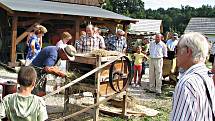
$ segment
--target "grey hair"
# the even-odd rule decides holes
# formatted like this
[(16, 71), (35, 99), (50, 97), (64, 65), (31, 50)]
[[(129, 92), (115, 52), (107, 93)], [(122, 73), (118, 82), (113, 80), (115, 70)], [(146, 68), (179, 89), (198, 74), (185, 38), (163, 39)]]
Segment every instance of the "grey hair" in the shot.
[(208, 55), (208, 53), (209, 47), (207, 39), (201, 34), (197, 32), (192, 32), (185, 34), (180, 37), (178, 45), (180, 48), (183, 47), (187, 47), (191, 49), (192, 51), (192, 55), (194, 63), (203, 62), (205, 62), (206, 58)]
[(94, 26), (91, 24), (90, 24), (86, 26), (86, 28), (93, 29), (94, 29)]

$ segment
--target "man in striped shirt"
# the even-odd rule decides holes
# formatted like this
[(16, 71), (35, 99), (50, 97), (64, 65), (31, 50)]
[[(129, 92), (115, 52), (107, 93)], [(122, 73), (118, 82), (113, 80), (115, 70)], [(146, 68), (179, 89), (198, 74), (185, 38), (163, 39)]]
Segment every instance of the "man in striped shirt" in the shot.
[[(183, 75), (179, 80), (179, 81), (176, 86), (175, 89), (173, 100), (173, 104), (171, 116), (171, 121), (213, 121), (213, 116), (215, 112), (215, 88), (213, 84), (213, 80), (208, 75), (208, 71), (209, 69), (204, 65), (205, 61), (208, 54), (208, 45), (207, 41), (205, 37), (199, 33), (193, 32), (185, 34), (179, 39), (179, 41), (177, 47), (177, 66), (178, 66), (184, 69), (185, 71)], [(210, 104), (209, 97), (211, 98), (212, 102), (211, 106)], [(206, 92), (206, 91), (208, 90), (208, 96)]]

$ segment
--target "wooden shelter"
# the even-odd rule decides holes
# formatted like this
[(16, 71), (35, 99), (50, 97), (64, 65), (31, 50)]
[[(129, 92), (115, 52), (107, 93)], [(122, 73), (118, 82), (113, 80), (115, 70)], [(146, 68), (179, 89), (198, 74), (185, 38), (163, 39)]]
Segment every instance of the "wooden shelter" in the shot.
[(81, 31), (81, 27), (89, 23), (91, 23), (95, 25), (112, 27), (113, 31), (117, 24), (122, 24), (126, 32), (127, 25), (128, 25), (132, 22), (136, 22), (136, 20), (110, 11), (105, 10), (96, 6), (86, 4), (84, 5), (68, 3), (55, 2), (51, 1), (37, 0), (0, 0), (0, 21), (1, 19), (0, 26), (0, 57), (1, 61), (5, 62), (9, 62), (9, 66), (16, 66), (18, 45), (23, 42), (25, 46), (25, 39), (28, 35), (33, 29), (36, 24), (41, 24), (48, 28), (48, 33), (45, 35), (44, 40), (48, 41), (52, 40), (52, 38), (57, 28), (62, 31), (69, 31), (73, 36), (73, 42), (79, 39), (79, 32)]

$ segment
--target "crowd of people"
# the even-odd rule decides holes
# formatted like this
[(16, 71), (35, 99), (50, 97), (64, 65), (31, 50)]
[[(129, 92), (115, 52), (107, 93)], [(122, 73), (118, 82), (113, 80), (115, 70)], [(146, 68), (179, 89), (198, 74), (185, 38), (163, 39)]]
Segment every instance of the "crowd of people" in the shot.
[[(54, 73), (61, 77), (65, 77), (65, 70), (60, 69), (55, 65), (61, 61), (61, 66), (65, 67), (66, 65), (64, 60), (68, 60), (73, 61), (75, 58), (75, 53), (87, 53), (92, 51), (95, 49), (104, 49), (114, 51), (118, 51), (122, 53), (126, 53), (133, 65), (134, 77), (131, 83), (133, 87), (137, 88), (141, 86), (141, 79), (143, 74), (145, 74), (146, 59), (149, 63), (149, 80), (150, 82), (149, 89), (145, 91), (149, 93), (154, 93), (159, 97), (162, 93), (162, 77), (163, 59), (172, 59), (176, 57), (177, 61), (177, 65), (179, 69), (183, 70), (175, 88), (173, 99), (173, 104), (170, 121), (175, 121), (203, 121), (201, 120), (210, 121), (214, 121), (215, 105), (215, 89), (213, 79), (215, 80), (215, 75), (212, 79), (209, 75), (209, 70), (205, 64), (209, 48), (207, 39), (202, 34), (194, 32), (188, 33), (183, 35), (179, 38), (177, 33), (173, 33), (171, 38), (163, 42), (163, 34), (157, 34), (154, 36), (154, 40), (150, 41), (148, 37), (144, 37), (143, 39), (136, 41), (130, 52), (128, 49), (124, 31), (120, 29), (117, 30), (115, 35), (108, 36), (104, 39), (100, 34), (99, 28), (91, 25), (86, 26), (86, 31), (82, 31), (81, 33), (80, 39), (76, 41), (74, 46), (67, 44), (72, 37), (70, 33), (63, 31), (61, 40), (54, 46), (49, 46), (42, 48), (42, 37), (48, 31), (43, 25), (36, 26), (33, 32), (29, 34), (27, 41), (28, 48), (28, 53), (26, 59), (26, 66), (22, 67), (19, 72), (17, 81), (20, 87), (17, 93), (6, 95), (0, 105), (0, 119), (6, 117), (13, 121), (26, 120), (44, 121), (48, 118), (45, 103), (43, 99), (31, 93), (34, 90), (37, 76), (37, 73), (33, 67), (39, 67), (44, 69), (48, 73)], [(215, 63), (212, 69), (212, 73), (215, 73)]]

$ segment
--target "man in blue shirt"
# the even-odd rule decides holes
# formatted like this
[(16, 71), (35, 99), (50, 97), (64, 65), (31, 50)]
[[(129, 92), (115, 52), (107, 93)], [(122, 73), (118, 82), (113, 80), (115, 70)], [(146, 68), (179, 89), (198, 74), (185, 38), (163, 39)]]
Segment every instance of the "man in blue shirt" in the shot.
[[(40, 53), (38, 55), (33, 61), (32, 64), (35, 68), (39, 67), (44, 69), (45, 72), (49, 73), (54, 74), (61, 77), (65, 77), (65, 72), (61, 71), (57, 66), (54, 65), (58, 62), (59, 59), (64, 60), (68, 60), (72, 61), (76, 58), (74, 56), (76, 52), (76, 50), (72, 45), (68, 45), (64, 48), (58, 48), (55, 46), (48, 46), (42, 49)], [(46, 86), (46, 78), (43, 82), (40, 78), (40, 82), (39, 81), (36, 83), (41, 83), (37, 86), (35, 87), (32, 93), (37, 95), (40, 96), (44, 96), (46, 91), (45, 92)], [(38, 73), (38, 77), (41, 76), (41, 73)]]
[[(58, 68), (54, 67), (57, 62), (59, 59), (64, 60), (68, 60), (73, 61), (75, 59), (74, 55), (76, 52), (75, 48), (71, 45), (68, 45), (64, 48), (58, 48), (55, 46), (48, 46), (42, 49), (42, 50), (34, 60), (33, 59), (32, 65), (38, 67), (43, 67), (45, 71), (49, 73), (49, 72), (51, 73), (53, 68), (56, 69)], [(60, 73), (60, 76), (64, 76), (63, 74), (61, 75)]]

